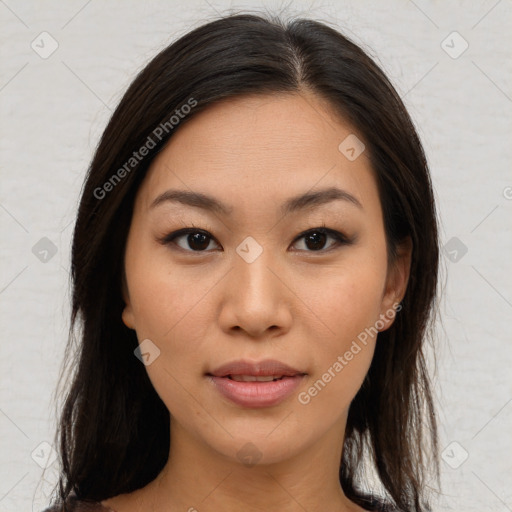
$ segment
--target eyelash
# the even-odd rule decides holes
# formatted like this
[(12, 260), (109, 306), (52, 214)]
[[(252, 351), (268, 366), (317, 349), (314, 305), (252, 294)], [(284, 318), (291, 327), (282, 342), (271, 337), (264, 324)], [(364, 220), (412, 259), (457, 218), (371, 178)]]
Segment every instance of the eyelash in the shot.
[[(341, 246), (353, 244), (354, 240), (349, 238), (342, 233), (332, 229), (326, 228), (325, 223), (321, 226), (308, 229), (297, 236), (293, 242), (294, 244), (307, 235), (311, 233), (321, 233), (333, 238), (337, 242), (329, 249), (321, 249), (316, 251), (310, 250), (299, 250), (299, 252), (318, 253), (326, 253), (341, 247)], [(218, 244), (214, 237), (208, 232), (214, 229), (207, 227), (203, 229), (193, 226), (195, 227), (181, 229), (170, 233), (158, 239), (158, 242), (164, 245), (168, 245), (172, 244), (177, 245), (175, 241), (177, 238), (191, 234), (201, 233)], [(209, 250), (196, 251), (187, 249), (177, 246), (178, 249), (186, 252), (200, 254), (210, 252)]]

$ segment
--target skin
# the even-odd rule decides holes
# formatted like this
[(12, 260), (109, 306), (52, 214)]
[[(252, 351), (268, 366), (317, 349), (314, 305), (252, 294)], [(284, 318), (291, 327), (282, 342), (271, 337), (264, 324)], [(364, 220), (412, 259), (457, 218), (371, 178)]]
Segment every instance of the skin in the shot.
[[(306, 406), (298, 401), (298, 393), (306, 391), (348, 350), (358, 335), (381, 319), (380, 332), (394, 322), (385, 316), (404, 295), (409, 275), (411, 245), (403, 243), (396, 262), (388, 262), (381, 205), (373, 172), (366, 151), (352, 162), (337, 148), (347, 135), (358, 132), (330, 111), (328, 104), (311, 93), (245, 96), (212, 105), (180, 127), (164, 150), (155, 158), (137, 194), (125, 254), (126, 277), (124, 323), (136, 331), (139, 342), (148, 338), (160, 349), (160, 354), (146, 369), (155, 389), (171, 413), (171, 440), (169, 461), (158, 477), (144, 488), (102, 502), (118, 512), (158, 510), (207, 511), (363, 511), (343, 495), (338, 475), (348, 408), (363, 381), (373, 357), (377, 336), (369, 337), (358, 353)], [(279, 405), (260, 409), (242, 408), (225, 399), (204, 374), (225, 363), (240, 359), (259, 360), (273, 358), (307, 373), (298, 391)], [(289, 197), (335, 185), (352, 194), (363, 207), (341, 200), (282, 216), (279, 207)], [(228, 216), (177, 203), (165, 202), (151, 209), (152, 200), (170, 188), (194, 191), (213, 196), (233, 210)], [(318, 250), (298, 235), (322, 225), (356, 239), (352, 244), (340, 245), (329, 235)], [(186, 234), (165, 246), (157, 239), (186, 226), (210, 232), (201, 253)], [(264, 250), (258, 258), (249, 264), (235, 250), (247, 236), (253, 237)], [(257, 465), (245, 466), (236, 454), (250, 441), (261, 457)]]

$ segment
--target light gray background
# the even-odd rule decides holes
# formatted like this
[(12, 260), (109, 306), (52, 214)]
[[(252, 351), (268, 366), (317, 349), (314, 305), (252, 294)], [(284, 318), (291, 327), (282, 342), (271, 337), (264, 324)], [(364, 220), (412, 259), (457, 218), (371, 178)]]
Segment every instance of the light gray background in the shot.
[[(512, 510), (511, 376), (512, 354), (509, 329), (512, 322), (511, 221), (512, 202), (511, 147), (511, 32), (512, 10), (511, 1), (396, 1), (389, 2), (351, 1), (296, 2), (285, 11), (331, 22), (370, 51), (387, 73), (404, 100), (420, 132), (429, 159), (442, 224), (441, 241), (457, 253), (443, 254), (444, 286), (438, 326), (436, 388), (440, 422), (443, 491), (434, 510), (493, 512)], [(54, 438), (55, 420), (53, 398), (65, 346), (69, 311), (68, 273), (71, 235), (82, 180), (96, 144), (109, 116), (133, 77), (158, 50), (190, 29), (231, 8), (279, 10), (285, 4), (194, 0), (186, 4), (176, 1), (89, 1), (47, 2), (0, 0), (1, 73), (0, 78), (1, 231), (0, 324), (2, 337), (0, 359), (0, 512), (39, 511), (48, 503), (48, 490), (57, 478), (57, 461), (42, 472)], [(44, 236), (51, 240), (57, 249), (55, 256), (39, 251), (32, 249)], [(46, 30), (59, 45), (53, 54), (43, 59), (30, 45), (42, 53), (52, 48)]]

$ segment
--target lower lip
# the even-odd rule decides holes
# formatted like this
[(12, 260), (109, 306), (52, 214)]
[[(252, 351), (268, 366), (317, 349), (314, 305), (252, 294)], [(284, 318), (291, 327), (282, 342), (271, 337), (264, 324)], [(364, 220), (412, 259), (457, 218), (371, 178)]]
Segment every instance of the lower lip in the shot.
[(227, 377), (222, 377), (210, 376), (218, 391), (227, 398), (239, 406), (253, 408), (259, 408), (273, 406), (279, 404), (292, 394), (298, 387), (303, 379), (304, 375), (299, 375), (291, 377), (284, 377), (278, 381), (259, 382), (255, 381), (251, 382), (241, 382), (233, 380)]

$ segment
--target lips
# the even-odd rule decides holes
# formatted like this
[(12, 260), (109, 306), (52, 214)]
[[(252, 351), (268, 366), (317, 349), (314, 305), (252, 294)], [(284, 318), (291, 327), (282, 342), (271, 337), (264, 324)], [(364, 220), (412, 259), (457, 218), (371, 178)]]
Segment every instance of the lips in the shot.
[(304, 373), (279, 361), (270, 359), (257, 362), (252, 362), (241, 360), (228, 363), (219, 367), (211, 372), (210, 375), (218, 377), (239, 376), (270, 377), (269, 376), (280, 378), (278, 377), (288, 376), (303, 375)]
[(266, 360), (258, 362), (239, 360), (221, 366), (206, 374), (215, 385), (215, 389), (232, 402), (239, 406), (253, 408), (269, 407), (281, 403), (299, 386), (306, 373), (276, 360)]
[(251, 375), (229, 375), (226, 377), (234, 381), (243, 382), (267, 382), (282, 379), (282, 375), (257, 376)]

